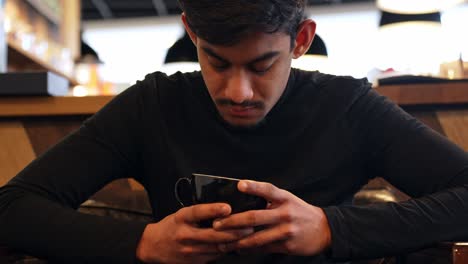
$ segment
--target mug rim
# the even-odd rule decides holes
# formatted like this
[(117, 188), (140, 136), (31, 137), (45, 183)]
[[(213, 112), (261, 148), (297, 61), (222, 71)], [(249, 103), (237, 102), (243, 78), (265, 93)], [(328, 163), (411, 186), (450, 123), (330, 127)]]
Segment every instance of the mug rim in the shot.
[(192, 176), (197, 176), (213, 178), (222, 179), (230, 180), (235, 181), (239, 181), (242, 179), (227, 177), (214, 175), (204, 174), (196, 173), (192, 173)]

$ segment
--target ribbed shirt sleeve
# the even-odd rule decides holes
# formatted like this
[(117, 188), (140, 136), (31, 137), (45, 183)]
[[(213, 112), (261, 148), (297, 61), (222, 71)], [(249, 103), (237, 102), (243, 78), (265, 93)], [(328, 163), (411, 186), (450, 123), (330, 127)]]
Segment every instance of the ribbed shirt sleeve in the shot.
[(370, 89), (356, 100), (348, 110), (346, 120), (348, 130), (343, 132), (350, 135), (370, 178), (381, 176), (413, 198), (405, 202), (375, 204), (367, 206), (333, 206), (324, 208), (332, 233), (332, 243), (331, 254), (335, 259), (367, 258), (389, 256), (402, 252), (415, 250), (442, 241), (468, 239), (468, 229), (465, 225), (468, 221), (468, 157), (466, 152), (447, 139), (423, 124), (405, 112), (389, 100)]
[(130, 88), (115, 98), (99, 112), (84, 123), (82, 127), (31, 163), (5, 186), (0, 189), (0, 244), (21, 250), (27, 253), (66, 263), (136, 263), (136, 246), (147, 223), (135, 221), (120, 221), (112, 218), (79, 213), (74, 209), (109, 182), (116, 179), (139, 175), (141, 166), (140, 151), (142, 143), (140, 137), (142, 116), (145, 111), (142, 101), (145, 96), (147, 81), (143, 81)]

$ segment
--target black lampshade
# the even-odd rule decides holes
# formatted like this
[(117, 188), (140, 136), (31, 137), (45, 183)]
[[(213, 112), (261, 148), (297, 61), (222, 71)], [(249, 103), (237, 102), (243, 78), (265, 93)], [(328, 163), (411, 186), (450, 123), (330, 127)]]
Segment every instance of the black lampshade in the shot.
[(195, 46), (186, 31), (183, 36), (174, 43), (169, 49), (166, 55), (165, 62), (163, 63), (178, 62), (198, 62), (198, 58), (197, 51)]
[(95, 49), (93, 48), (85, 41), (83, 36), (84, 34), (83, 30), (80, 30), (80, 57), (75, 60), (75, 63), (94, 64), (103, 64), (103, 62), (99, 57), (99, 56)]
[(401, 14), (384, 11), (381, 11), (380, 23), (378, 25), (383, 26), (395, 23), (406, 22), (413, 22), (417, 21), (426, 22), (432, 22), (441, 23), (441, 13), (439, 12), (426, 13), (418, 14)]
[[(165, 59), (165, 63), (176, 62), (198, 62), (197, 51), (188, 34), (184, 33), (183, 37), (179, 39), (170, 47), (168, 51)], [(312, 43), (306, 54), (315, 55), (322, 55), (326, 56), (328, 55), (326, 46), (322, 38), (317, 34), (316, 34)]]
[(99, 57), (98, 53), (89, 45), (82, 39), (81, 42), (81, 47), (80, 52), (81, 50), (81, 55), (79, 59), (75, 61), (77, 62), (75, 63), (88, 63), (99, 64), (103, 64), (103, 62)]
[(316, 34), (312, 43), (306, 54), (315, 55), (322, 55), (326, 56), (328, 55), (327, 50), (325, 43), (321, 37), (317, 34)]

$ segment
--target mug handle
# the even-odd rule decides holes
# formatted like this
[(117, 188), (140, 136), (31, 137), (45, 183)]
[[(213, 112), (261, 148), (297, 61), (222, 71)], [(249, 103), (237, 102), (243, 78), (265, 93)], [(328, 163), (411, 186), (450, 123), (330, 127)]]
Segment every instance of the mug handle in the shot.
[(174, 189), (175, 196), (177, 200), (182, 206), (182, 207), (186, 207), (180, 198), (179, 193), (179, 186), (180, 182), (185, 181), (187, 181), (191, 186), (191, 180), (190, 178), (182, 177), (184, 178), (180, 178), (176, 181)]

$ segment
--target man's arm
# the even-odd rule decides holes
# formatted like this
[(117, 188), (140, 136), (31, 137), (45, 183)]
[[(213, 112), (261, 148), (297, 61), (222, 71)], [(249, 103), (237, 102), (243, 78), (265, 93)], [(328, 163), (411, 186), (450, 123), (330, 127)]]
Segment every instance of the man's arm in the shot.
[(465, 225), (468, 220), (468, 159), (466, 152), (404, 112), (394, 104), (370, 89), (351, 106), (347, 117), (349, 128), (348, 132), (358, 153), (368, 168), (369, 177), (381, 176), (414, 198), (406, 202), (378, 204), (368, 206), (332, 207), (324, 208), (331, 227), (333, 256), (344, 259), (358, 257), (375, 257), (389, 255), (404, 251), (417, 249), (441, 241), (468, 238), (468, 230)]
[(321, 208), (308, 204), (292, 194), (267, 183), (248, 182), (248, 188), (239, 186), (239, 189), (253, 195), (259, 195), (271, 202), (267, 210), (251, 211), (230, 216), (215, 223), (215, 228), (219, 230), (257, 226), (268, 227), (239, 241), (220, 245), (220, 249), (225, 251), (250, 249), (296, 255), (314, 255), (328, 250), (331, 256), (337, 259), (353, 259), (382, 257), (417, 249), (439, 241), (468, 238), (468, 230), (465, 225), (468, 220), (468, 157), (464, 151), (402, 111), (397, 106), (368, 89), (349, 108), (348, 115), (349, 129), (344, 131), (354, 146), (354, 153), (366, 162), (360, 162), (368, 168), (368, 177), (382, 176), (416, 198), (405, 202), (378, 204), (367, 206), (333, 206)]
[(77, 213), (75, 209), (90, 196), (112, 180), (139, 174), (140, 161), (138, 155), (141, 144), (140, 139), (142, 107), (142, 93), (145, 83), (140, 83), (121, 94), (82, 126), (79, 130), (65, 139), (29, 165), (5, 186), (0, 189), (0, 244), (22, 250), (28, 253), (70, 263), (75, 262), (95, 262), (130, 263), (135, 261), (135, 249), (147, 223), (121, 221), (109, 218)]

